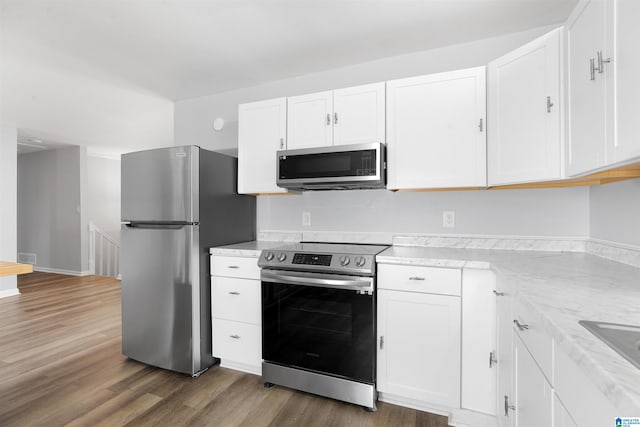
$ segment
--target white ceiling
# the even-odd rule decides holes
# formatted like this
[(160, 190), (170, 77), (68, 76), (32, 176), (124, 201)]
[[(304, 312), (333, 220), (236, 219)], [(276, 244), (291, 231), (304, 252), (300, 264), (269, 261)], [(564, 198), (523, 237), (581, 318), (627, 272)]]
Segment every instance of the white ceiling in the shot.
[(563, 21), (578, 0), (237, 0), (0, 0), (2, 15), (2, 50), (10, 54), (47, 67), (49, 58), (68, 62), (97, 78), (130, 85), (171, 100), (186, 99), (363, 62), (522, 30)]

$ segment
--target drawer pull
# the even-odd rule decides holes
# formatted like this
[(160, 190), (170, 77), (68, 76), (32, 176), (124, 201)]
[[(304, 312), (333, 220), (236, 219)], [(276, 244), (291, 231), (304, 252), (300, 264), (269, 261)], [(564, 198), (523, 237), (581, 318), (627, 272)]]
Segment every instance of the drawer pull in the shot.
[(513, 322), (518, 328), (521, 331), (527, 330), (529, 329), (529, 325), (525, 324), (521, 324), (516, 318)]
[(231, 291), (229, 292), (228, 293), (228, 294), (233, 295), (240, 295), (240, 292), (236, 291)]
[(236, 334), (231, 335), (229, 337), (233, 339), (240, 339), (240, 336)]
[(232, 269), (236, 269), (240, 268), (239, 266), (235, 265), (229, 265), (228, 268)]
[(425, 279), (424, 277), (414, 276), (410, 277), (409, 276), (409, 280), (416, 281), (424, 281)]
[(492, 291), (494, 295), (499, 296), (504, 296), (504, 292), (499, 292), (495, 290)]

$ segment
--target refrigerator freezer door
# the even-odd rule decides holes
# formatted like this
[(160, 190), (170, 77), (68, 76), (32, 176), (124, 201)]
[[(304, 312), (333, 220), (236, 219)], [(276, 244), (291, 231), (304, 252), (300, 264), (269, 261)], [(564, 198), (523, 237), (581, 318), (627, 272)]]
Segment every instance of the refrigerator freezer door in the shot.
[(121, 164), (121, 217), (122, 221), (143, 222), (199, 222), (198, 207), (199, 182), (198, 178), (199, 168), (199, 148), (195, 146), (184, 146), (159, 149), (123, 154)]
[(210, 338), (205, 336), (202, 342), (200, 321), (202, 297), (208, 299), (199, 284), (198, 227), (189, 225), (161, 226), (146, 225), (133, 227), (124, 225), (121, 230), (122, 248), (121, 261), (122, 283), (122, 353), (131, 358), (148, 364), (175, 371), (194, 374), (208, 367), (206, 357), (202, 357), (201, 346), (209, 346), (205, 350), (210, 354)]

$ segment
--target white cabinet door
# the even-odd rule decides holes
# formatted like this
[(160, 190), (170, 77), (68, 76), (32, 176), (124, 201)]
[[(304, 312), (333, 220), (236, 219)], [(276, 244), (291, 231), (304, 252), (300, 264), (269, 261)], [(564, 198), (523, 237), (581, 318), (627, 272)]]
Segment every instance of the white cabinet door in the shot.
[(606, 0), (591, 0), (575, 17), (568, 25), (567, 31), (568, 49), (568, 109), (569, 130), (566, 159), (567, 175), (578, 175), (606, 165), (606, 148), (612, 127), (612, 123), (607, 123), (606, 108), (607, 104), (605, 75), (594, 71), (593, 78), (589, 67), (592, 59), (597, 67), (597, 51), (602, 52), (605, 56), (605, 18)]
[(463, 272), (462, 289), (462, 354), (461, 377), (462, 381), (461, 400), (462, 408), (492, 415), (496, 415), (496, 371), (497, 367), (494, 362), (496, 355), (496, 302), (494, 293), (496, 277), (491, 270), (477, 270), (464, 268)]
[(515, 427), (529, 427), (552, 426), (553, 393), (551, 387), (524, 345), (515, 333), (513, 344), (514, 359), (515, 363), (514, 370), (515, 410), (513, 413), (515, 416)]
[(288, 140), (287, 149), (294, 149), (327, 146), (331, 146), (333, 138), (333, 91), (320, 92), (287, 98), (288, 111), (287, 116), (287, 130)]
[(485, 67), (474, 68), (392, 81), (387, 82), (387, 118), (388, 188), (393, 189), (467, 187), (481, 187), (486, 185), (485, 88)]
[(385, 142), (385, 83), (381, 82), (367, 85), (335, 90), (333, 96), (334, 107), (333, 128), (333, 145), (338, 145)]
[(379, 290), (378, 295), (378, 385), (378, 391), (430, 403), (458, 408), (460, 404), (460, 297), (385, 290)]
[[(638, 131), (638, 119), (640, 115), (640, 85), (638, 81), (640, 74), (640, 51), (637, 44), (640, 39), (640, 0), (615, 0), (613, 7), (615, 27), (615, 49), (611, 63), (605, 65), (605, 71), (615, 75), (616, 125), (616, 139), (612, 155), (612, 162), (622, 162), (640, 155), (640, 137)], [(609, 51), (613, 50), (610, 46)]]
[(488, 185), (511, 184), (562, 179), (562, 146), (561, 119), (562, 115), (560, 58), (562, 29), (557, 29), (491, 62), (488, 67), (489, 94), (488, 96), (490, 125), (488, 129)]
[(512, 388), (513, 378), (513, 353), (512, 300), (513, 298), (511, 289), (498, 286), (496, 296), (496, 301), (497, 351), (496, 355), (497, 371), (497, 415), (500, 426), (505, 427), (512, 426), (513, 415), (509, 408), (513, 403), (514, 397)]
[(275, 193), (283, 193), (287, 191), (276, 186), (276, 151), (286, 147), (286, 97), (270, 100), (239, 105), (238, 154), (238, 192), (242, 194)]
[(578, 427), (574, 420), (571, 417), (569, 413), (562, 403), (559, 399), (557, 395), (554, 394), (554, 406), (553, 410), (554, 418), (554, 427)]

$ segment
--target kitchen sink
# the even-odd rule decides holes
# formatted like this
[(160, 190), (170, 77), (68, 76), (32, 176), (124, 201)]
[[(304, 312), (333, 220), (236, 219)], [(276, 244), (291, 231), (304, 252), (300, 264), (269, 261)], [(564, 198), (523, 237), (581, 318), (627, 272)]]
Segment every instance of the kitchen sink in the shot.
[(580, 320), (579, 323), (580, 324), (608, 345), (635, 366), (640, 369), (640, 326), (593, 321)]

